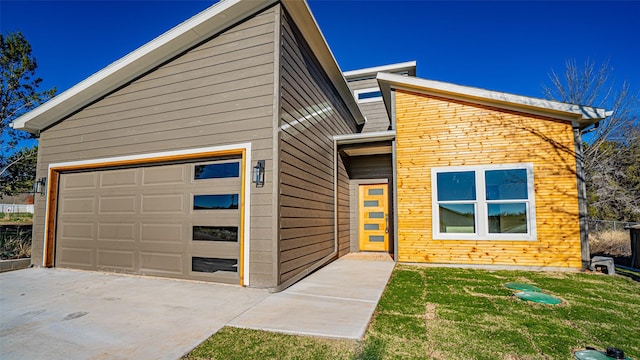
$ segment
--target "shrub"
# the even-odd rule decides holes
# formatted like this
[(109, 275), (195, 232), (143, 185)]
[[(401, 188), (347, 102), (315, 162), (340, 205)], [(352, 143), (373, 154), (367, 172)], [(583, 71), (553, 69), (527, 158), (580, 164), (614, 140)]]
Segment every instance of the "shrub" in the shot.
[(14, 259), (27, 258), (31, 256), (31, 249), (32, 233), (31, 228), (24, 228), (26, 226), (0, 225), (0, 260)]

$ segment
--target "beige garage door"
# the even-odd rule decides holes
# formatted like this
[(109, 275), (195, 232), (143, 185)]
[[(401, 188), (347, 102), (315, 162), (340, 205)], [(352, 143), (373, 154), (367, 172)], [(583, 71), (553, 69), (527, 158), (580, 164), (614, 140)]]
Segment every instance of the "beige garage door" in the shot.
[(241, 167), (239, 158), (187, 164), (177, 164), (60, 174), (57, 217), (55, 266), (91, 270), (102, 270), (239, 284), (240, 259)]

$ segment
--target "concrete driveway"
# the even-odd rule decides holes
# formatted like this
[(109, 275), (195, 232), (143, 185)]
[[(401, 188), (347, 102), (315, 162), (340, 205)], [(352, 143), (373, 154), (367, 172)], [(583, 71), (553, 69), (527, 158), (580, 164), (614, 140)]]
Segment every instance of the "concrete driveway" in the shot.
[(121, 275), (84, 271), (34, 268), (5, 273), (0, 276), (0, 359), (177, 359), (224, 326), (229, 321), (269, 296), (266, 290), (157, 278)]
[(238, 327), (297, 334), (337, 338), (360, 339), (364, 333), (395, 264), (391, 260), (368, 259), (356, 254), (335, 261), (280, 293), (270, 294), (265, 290), (198, 282), (73, 270), (33, 268), (0, 274), (0, 358), (4, 360), (13, 359), (177, 359), (226, 325)]

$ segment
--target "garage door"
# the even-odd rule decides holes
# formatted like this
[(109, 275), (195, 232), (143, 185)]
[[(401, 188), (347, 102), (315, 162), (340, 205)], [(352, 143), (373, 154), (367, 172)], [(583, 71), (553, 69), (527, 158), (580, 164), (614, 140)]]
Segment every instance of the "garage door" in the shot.
[(241, 230), (241, 159), (226, 159), (195, 163), (127, 168), (60, 174), (56, 234), (55, 267), (111, 271), (239, 284), (239, 274)]

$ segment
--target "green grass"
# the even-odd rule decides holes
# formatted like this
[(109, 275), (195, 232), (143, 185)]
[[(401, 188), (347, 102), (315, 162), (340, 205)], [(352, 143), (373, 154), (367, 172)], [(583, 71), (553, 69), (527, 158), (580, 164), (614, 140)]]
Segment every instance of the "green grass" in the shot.
[[(379, 303), (364, 340), (359, 342), (286, 335), (250, 330), (226, 328), (215, 334), (186, 357), (188, 359), (448, 359), (572, 359), (572, 351), (589, 346), (603, 349), (610, 346), (618, 347), (633, 359), (640, 359), (640, 284), (626, 277), (595, 274), (473, 270), (469, 269), (437, 268), (398, 265)], [(563, 300), (561, 305), (555, 306), (525, 302), (516, 298), (502, 284), (513, 281), (530, 283)]]
[(231, 360), (262, 359), (352, 359), (358, 350), (358, 343), (354, 341), (315, 338), (311, 337), (287, 335), (254, 330), (225, 327), (194, 349), (185, 359), (220, 359)]

